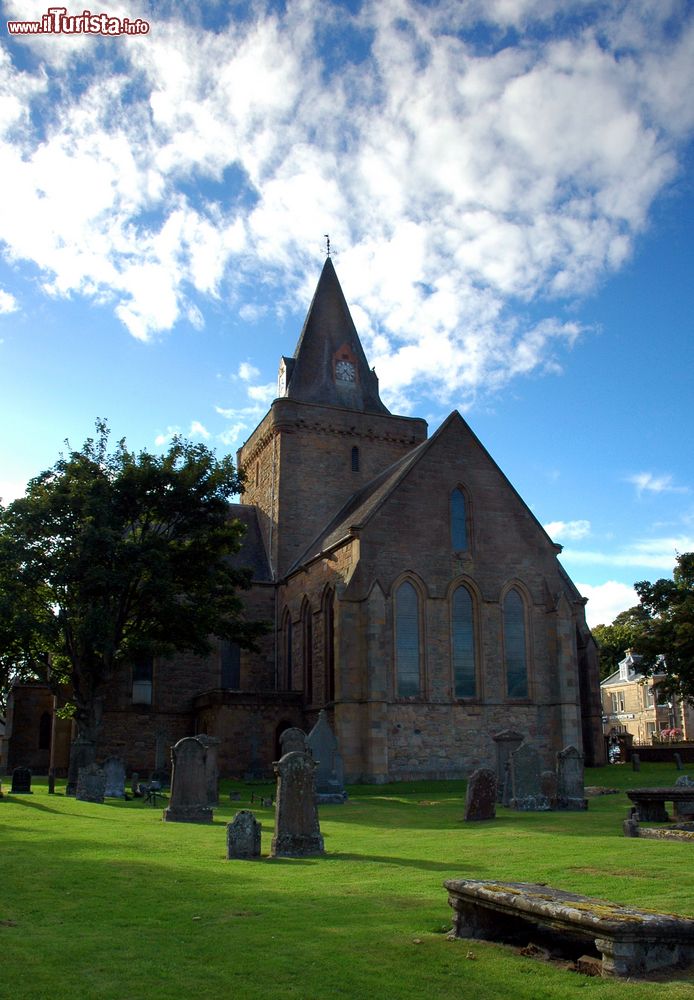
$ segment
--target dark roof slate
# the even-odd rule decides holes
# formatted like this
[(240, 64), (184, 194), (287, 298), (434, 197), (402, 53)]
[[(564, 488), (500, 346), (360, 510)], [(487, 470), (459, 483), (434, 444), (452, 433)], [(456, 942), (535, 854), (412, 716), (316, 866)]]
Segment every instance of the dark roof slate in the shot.
[(229, 504), (230, 516), (239, 520), (245, 525), (246, 530), (240, 550), (231, 559), (232, 565), (236, 567), (249, 567), (252, 572), (252, 580), (258, 582), (272, 582), (272, 575), (258, 519), (256, 507), (251, 505), (235, 504)]

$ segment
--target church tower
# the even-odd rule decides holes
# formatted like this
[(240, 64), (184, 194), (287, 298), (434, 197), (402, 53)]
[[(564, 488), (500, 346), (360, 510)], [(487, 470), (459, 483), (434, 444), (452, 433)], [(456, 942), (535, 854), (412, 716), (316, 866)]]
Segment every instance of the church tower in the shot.
[(330, 257), (326, 260), (293, 356), (280, 358), (278, 394), (268, 413), (237, 453), (237, 464), (247, 478), (242, 503), (256, 505), (274, 579), (282, 579), (316, 536), (359, 490), (428, 436), (425, 420), (392, 415), (380, 399), (377, 375), (370, 369)]

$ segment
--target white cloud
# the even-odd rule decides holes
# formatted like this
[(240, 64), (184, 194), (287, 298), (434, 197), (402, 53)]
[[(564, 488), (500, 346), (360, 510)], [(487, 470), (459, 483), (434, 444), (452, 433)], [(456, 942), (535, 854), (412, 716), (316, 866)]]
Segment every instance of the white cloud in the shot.
[(0, 314), (9, 314), (19, 310), (19, 305), (15, 297), (10, 293), (4, 290), (0, 289)]
[(210, 438), (211, 434), (201, 422), (194, 420), (191, 424), (189, 432), (189, 437), (200, 437), (206, 440)]
[(543, 526), (545, 530), (553, 540), (567, 540), (574, 541), (579, 540), (589, 535), (591, 530), (591, 526), (589, 520), (575, 520), (570, 522), (558, 521), (551, 522)]
[(562, 554), (562, 561), (578, 564), (606, 565), (617, 567), (638, 567), (661, 571), (666, 575), (670, 574), (674, 567), (677, 554), (694, 550), (694, 536), (687, 535), (636, 540), (614, 552), (582, 550), (566, 548)]
[(162, 447), (169, 443), (175, 436), (180, 434), (180, 427), (176, 426), (168, 426), (165, 432), (156, 435), (154, 442), (157, 447)]
[(238, 371), (238, 377), (245, 382), (250, 382), (260, 375), (260, 371), (248, 362), (241, 362)]
[(586, 608), (586, 616), (589, 627), (593, 628), (600, 624), (611, 624), (619, 613), (639, 604), (638, 596), (632, 587), (614, 580), (609, 580), (602, 584), (596, 585), (581, 583), (576, 583), (576, 587), (582, 595), (589, 599)]
[[(46, 292), (58, 296), (80, 295), (108, 303), (131, 334), (142, 341), (163, 334), (182, 318), (200, 328), (204, 298), (233, 301), (241, 319), (252, 322), (266, 307), (242, 291), (273, 274), (280, 299), (314, 283), (319, 234), (329, 230), (355, 317), (369, 317), (363, 333), (387, 399), (403, 406), (424, 379), (438, 399), (464, 407), (480, 389), (496, 390), (519, 375), (560, 371), (567, 352), (584, 331), (552, 314), (551, 298), (581, 295), (625, 262), (656, 198), (678, 171), (678, 156), (694, 125), (694, 19), (669, 0), (637, 0), (625, 5), (553, 0), (431, 0), (366, 0), (353, 17), (346, 8), (296, 0), (279, 11), (257, 8), (247, 22), (236, 17), (214, 32), (181, 11), (159, 19), (148, 37), (104, 44), (89, 65), (93, 39), (34, 38), (20, 42), (43, 60), (35, 71), (21, 71), (0, 51), (0, 169), (5, 189), (12, 192), (0, 216), (0, 237), (10, 261), (30, 261), (41, 271)], [(336, 44), (347, 25), (361, 32), (366, 47), (359, 65), (344, 61)], [(482, 21), (491, 40), (513, 27), (519, 44), (476, 48), (474, 27)], [(541, 301), (545, 319), (524, 318), (517, 304)], [(7, 11), (26, 17), (26, 4), (11, 2)]]
[(676, 492), (678, 493), (687, 492), (687, 488), (674, 485), (672, 475), (655, 475), (649, 472), (642, 472), (628, 477), (627, 481), (633, 484), (636, 488), (639, 495), (645, 492), (656, 493)]

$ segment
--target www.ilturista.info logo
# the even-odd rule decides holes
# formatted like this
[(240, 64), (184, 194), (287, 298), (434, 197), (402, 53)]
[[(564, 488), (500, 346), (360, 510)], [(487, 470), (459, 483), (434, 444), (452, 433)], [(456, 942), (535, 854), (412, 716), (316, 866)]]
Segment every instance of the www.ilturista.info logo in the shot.
[(150, 29), (149, 22), (140, 18), (134, 19), (109, 15), (105, 13), (92, 14), (88, 9), (77, 15), (68, 15), (66, 7), (52, 7), (37, 21), (7, 21), (8, 34), (17, 35), (56, 34), (71, 34), (132, 35), (147, 34)]

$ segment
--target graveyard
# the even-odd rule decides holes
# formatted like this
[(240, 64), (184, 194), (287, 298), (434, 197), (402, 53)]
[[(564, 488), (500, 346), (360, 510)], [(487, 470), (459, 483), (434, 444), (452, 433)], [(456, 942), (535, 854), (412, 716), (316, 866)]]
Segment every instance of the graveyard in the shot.
[[(2, 891), (0, 898), (1, 994), (24, 1000), (52, 997), (80, 1000), (163, 1000), (186, 995), (314, 1000), (379, 996), (400, 1000), (478, 995), (486, 1000), (598, 997), (608, 1000), (689, 1000), (694, 993), (694, 968), (675, 969), (636, 979), (606, 979), (579, 974), (560, 956), (549, 960), (529, 937), (525, 948), (486, 940), (450, 939), (453, 917), (443, 882), (452, 879), (534, 883), (635, 908), (694, 918), (694, 842), (624, 836), (623, 824), (632, 804), (629, 791), (672, 786), (680, 773), (673, 764), (641, 764), (638, 773), (627, 764), (585, 770), (587, 809), (538, 811), (496, 806), (494, 819), (466, 822), (466, 782), (458, 781), (349, 786), (347, 801), (321, 803), (318, 808), (324, 854), (302, 857), (271, 856), (275, 833), (274, 784), (223, 781), (209, 822), (163, 822), (169, 794), (93, 802), (66, 796), (61, 780), (50, 794), (46, 778), (33, 776), (30, 793), (13, 794), (5, 776), (0, 811)], [(227, 824), (245, 810), (261, 824), (260, 858), (227, 860)]]

